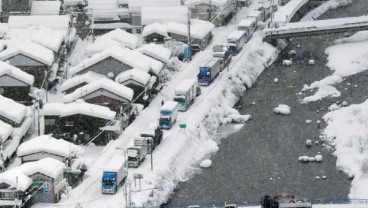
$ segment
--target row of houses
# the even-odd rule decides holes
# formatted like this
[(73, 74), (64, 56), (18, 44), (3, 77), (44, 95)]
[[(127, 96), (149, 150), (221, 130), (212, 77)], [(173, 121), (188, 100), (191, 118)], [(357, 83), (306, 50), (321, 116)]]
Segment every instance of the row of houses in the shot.
[(29, 207), (36, 203), (55, 203), (59, 201), (63, 192), (65, 191), (66, 185), (72, 183), (70, 176), (76, 171), (82, 171), (75, 168), (81, 165), (78, 160), (84, 153), (84, 149), (61, 139), (56, 139), (49, 135), (44, 135), (29, 140), (21, 144), (17, 150), (17, 154), (21, 161), (21, 165), (6, 171), (0, 174), (0, 203), (1, 207), (13, 206), (24, 207)]

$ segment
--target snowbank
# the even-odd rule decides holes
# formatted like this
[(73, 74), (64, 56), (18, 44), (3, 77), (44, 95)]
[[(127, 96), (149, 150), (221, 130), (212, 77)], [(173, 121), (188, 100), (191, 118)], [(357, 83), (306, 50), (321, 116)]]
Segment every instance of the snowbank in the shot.
[(327, 126), (323, 133), (326, 137), (325, 139), (335, 150), (333, 154), (337, 157), (337, 167), (349, 175), (354, 178), (352, 182), (352, 186), (350, 191), (349, 198), (359, 199), (360, 198), (367, 198), (368, 194), (367, 190), (368, 180), (367, 166), (368, 162), (368, 131), (367, 127), (368, 123), (368, 99), (363, 104), (353, 105), (346, 107), (328, 113), (322, 118), (327, 122)]
[(289, 106), (283, 104), (279, 104), (278, 107), (274, 108), (274, 113), (278, 114), (282, 114), (286, 115), (291, 114), (291, 110)]

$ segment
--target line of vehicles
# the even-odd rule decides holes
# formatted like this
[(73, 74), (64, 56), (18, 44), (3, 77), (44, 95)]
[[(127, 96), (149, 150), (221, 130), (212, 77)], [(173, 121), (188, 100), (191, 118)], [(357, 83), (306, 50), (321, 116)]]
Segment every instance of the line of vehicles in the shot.
[(112, 158), (103, 171), (101, 183), (102, 185), (101, 189), (103, 194), (115, 194), (119, 186), (123, 183), (127, 176), (127, 171), (128, 167), (138, 167), (144, 160), (147, 154), (152, 154), (155, 147), (159, 145), (162, 139), (163, 135), (162, 129), (171, 129), (177, 120), (178, 111), (186, 111), (194, 102), (195, 98), (201, 94), (201, 90), (199, 86), (209, 86), (219, 74), (222, 71), (229, 66), (233, 56), (237, 55), (249, 40), (254, 32), (257, 28), (257, 21), (259, 21), (259, 17), (255, 17), (252, 15), (247, 17), (247, 19), (241, 21), (238, 26), (238, 30), (230, 33), (227, 39), (227, 44), (213, 46), (213, 58), (204, 65), (199, 67), (199, 72), (197, 76), (198, 80), (194, 79), (186, 79), (181, 82), (175, 90), (175, 95), (172, 101), (168, 101), (164, 102), (160, 109), (160, 115), (158, 125), (151, 126), (149, 132), (141, 133), (140, 136), (134, 139), (134, 146), (128, 147), (126, 157), (122, 156), (116, 156)]

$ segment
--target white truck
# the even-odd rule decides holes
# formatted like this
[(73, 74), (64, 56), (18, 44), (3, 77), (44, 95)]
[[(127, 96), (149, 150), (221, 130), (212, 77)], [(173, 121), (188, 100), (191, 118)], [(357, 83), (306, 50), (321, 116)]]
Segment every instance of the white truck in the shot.
[(126, 158), (123, 156), (114, 156), (107, 164), (103, 170), (102, 178), (101, 183), (102, 183), (101, 190), (103, 194), (115, 194), (120, 184), (122, 184), (125, 179), (127, 176)]
[(175, 95), (173, 99), (178, 103), (178, 110), (181, 111), (186, 111), (194, 101), (195, 98), (197, 94), (197, 81), (194, 79), (186, 79), (182, 81), (176, 89), (175, 91)]
[(174, 101), (166, 101), (161, 108), (160, 111), (159, 125), (161, 129), (170, 129), (176, 121), (177, 117), (178, 109), (178, 103)]
[(128, 147), (127, 151), (128, 159), (128, 167), (135, 167), (135, 168), (139, 166), (140, 164), (145, 158), (147, 154), (147, 148), (142, 146), (131, 146), (133, 147)]
[(140, 136), (135, 138), (134, 141), (134, 146), (143, 146), (147, 148), (147, 154), (151, 154), (155, 147), (159, 145), (161, 141), (163, 136), (163, 132), (157, 124), (153, 124), (155, 125), (150, 125), (145, 131), (141, 132)]

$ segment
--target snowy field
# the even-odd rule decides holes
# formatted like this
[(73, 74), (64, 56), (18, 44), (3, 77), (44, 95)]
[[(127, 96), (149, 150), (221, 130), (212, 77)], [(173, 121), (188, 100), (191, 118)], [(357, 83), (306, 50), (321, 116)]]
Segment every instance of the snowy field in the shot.
[[(120, 188), (116, 195), (101, 195), (100, 182), (103, 167), (112, 156), (123, 154), (123, 149), (132, 144), (133, 138), (153, 122), (157, 121), (162, 100), (166, 101), (172, 99), (176, 87), (181, 80), (187, 78), (195, 78), (199, 66), (211, 59), (212, 53), (212, 47), (214, 43), (224, 43), (227, 35), (236, 28), (234, 22), (228, 26), (215, 29), (213, 43), (195, 56), (192, 62), (184, 64), (167, 85), (141, 114), (124, 132), (117, 140), (111, 142), (101, 151), (94, 150), (99, 156), (89, 153), (86, 157), (88, 168), (83, 183), (74, 189), (57, 204), (38, 204), (32, 207), (75, 207), (78, 203), (85, 207), (122, 207), (126, 205), (126, 200), (136, 206), (157, 206), (166, 201), (178, 183), (187, 180), (192, 166), (201, 162), (206, 155), (216, 152), (218, 148), (212, 136), (220, 125), (230, 122), (232, 117), (238, 117), (238, 112), (232, 107), (247, 87), (251, 87), (263, 70), (275, 60), (278, 51), (267, 43), (262, 43), (262, 32), (257, 32), (252, 39), (241, 52), (232, 62), (228, 70), (224, 70), (212, 85), (206, 88), (202, 88), (202, 95), (196, 99), (194, 103), (187, 112), (179, 113), (178, 121), (172, 130), (165, 132), (163, 142), (158, 146), (153, 155), (153, 172), (151, 169), (149, 155), (138, 169), (129, 169), (129, 175), (127, 188), (130, 189), (131, 195), (126, 196), (125, 187)], [(324, 132), (326, 138), (336, 150), (335, 154), (338, 161), (337, 167), (354, 177), (350, 194), (350, 198), (368, 198), (368, 176), (368, 156), (367, 152), (368, 146), (367, 116), (368, 102), (360, 104), (344, 107), (326, 114), (324, 118), (328, 124)], [(334, 76), (344, 77), (368, 68), (368, 58), (367, 43), (368, 35), (360, 35), (351, 39), (341, 40), (342, 44), (338, 44), (329, 48), (325, 51), (329, 56), (329, 67), (336, 72)], [(348, 207), (352, 208), (368, 207), (368, 205), (316, 205), (312, 207)], [(140, 188), (134, 184), (133, 173), (139, 173), (143, 174)], [(307, 90), (315, 85), (321, 89), (321, 86), (332, 86), (334, 82), (327, 81), (328, 84), (312, 84), (303, 90)], [(186, 130), (179, 129), (178, 124), (187, 124)], [(346, 54), (343, 63), (335, 61), (341, 59), (342, 53)], [(243, 16), (247, 13), (247, 8), (241, 10)], [(324, 97), (317, 94), (317, 100)]]

